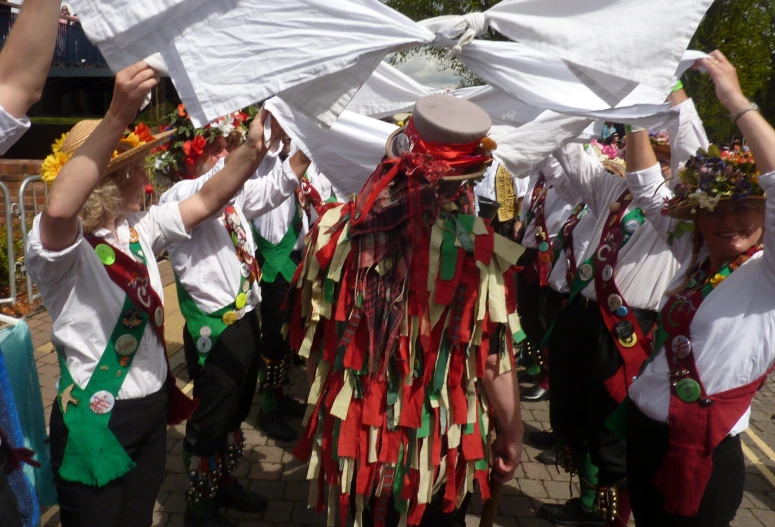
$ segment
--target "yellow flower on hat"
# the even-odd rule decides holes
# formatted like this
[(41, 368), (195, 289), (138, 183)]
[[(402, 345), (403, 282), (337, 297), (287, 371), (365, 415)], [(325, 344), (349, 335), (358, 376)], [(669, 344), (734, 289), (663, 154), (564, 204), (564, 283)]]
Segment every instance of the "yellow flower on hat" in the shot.
[(53, 183), (61, 169), (71, 157), (71, 155), (60, 151), (57, 151), (47, 156), (41, 166), (41, 172), (42, 180), (49, 184)]
[(55, 154), (56, 153), (60, 152), (63, 144), (67, 136), (67, 133), (63, 133), (61, 137), (54, 142), (52, 146), (52, 150)]
[(146, 141), (141, 140), (139, 136), (136, 133), (132, 132), (122, 139), (122, 142), (126, 142), (131, 144), (133, 148), (137, 148), (137, 147), (145, 145)]

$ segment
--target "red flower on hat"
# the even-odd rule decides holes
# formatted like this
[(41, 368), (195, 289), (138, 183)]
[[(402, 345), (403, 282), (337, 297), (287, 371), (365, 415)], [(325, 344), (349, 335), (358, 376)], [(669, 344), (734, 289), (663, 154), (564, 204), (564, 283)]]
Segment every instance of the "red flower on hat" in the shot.
[(149, 184), (145, 186), (145, 194), (148, 195), (152, 195), (154, 192), (154, 188), (152, 184)]
[(148, 126), (143, 123), (139, 123), (135, 129), (134, 134), (138, 136), (140, 140), (147, 143), (152, 141), (155, 139)]
[(192, 140), (184, 142), (183, 149), (184, 153), (187, 157), (191, 157), (200, 156), (204, 153), (204, 149), (207, 143), (206, 139), (203, 137), (198, 135)]
[(179, 104), (177, 108), (177, 112), (179, 117), (184, 118), (187, 116), (187, 113), (185, 109), (185, 107), (182, 103), (180, 104)]

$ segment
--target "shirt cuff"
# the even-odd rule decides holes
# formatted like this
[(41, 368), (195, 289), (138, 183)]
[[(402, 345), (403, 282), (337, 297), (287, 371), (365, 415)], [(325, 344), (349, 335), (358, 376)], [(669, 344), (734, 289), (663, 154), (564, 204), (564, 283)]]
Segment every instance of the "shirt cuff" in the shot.
[(660, 165), (658, 163), (650, 167), (639, 171), (631, 172), (626, 172), (626, 179), (629, 186), (646, 187), (662, 185), (665, 180), (662, 174)]
[(762, 189), (768, 194), (770, 193), (769, 190), (771, 187), (775, 186), (775, 170), (766, 174), (759, 176), (759, 183)]
[(13, 116), (0, 106), (0, 155), (4, 155), (30, 127), (30, 121), (26, 116), (20, 119)]

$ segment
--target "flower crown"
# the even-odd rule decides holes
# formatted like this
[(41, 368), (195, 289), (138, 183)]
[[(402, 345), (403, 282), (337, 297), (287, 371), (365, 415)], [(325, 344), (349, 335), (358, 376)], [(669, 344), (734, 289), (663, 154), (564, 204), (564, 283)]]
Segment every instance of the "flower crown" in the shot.
[[(50, 185), (55, 180), (62, 168), (70, 159), (75, 152), (76, 148), (71, 151), (66, 151), (62, 149), (67, 139), (72, 130), (64, 134), (52, 144), (52, 153), (46, 157), (41, 166), (40, 172), (43, 181)], [(155, 138), (149, 127), (140, 122), (133, 130), (127, 130), (120, 142), (129, 144), (132, 148), (136, 148), (154, 140)], [(114, 159), (120, 155), (115, 149), (110, 159)], [(76, 146), (80, 146), (81, 142)]]
[(161, 175), (175, 179), (185, 178), (189, 169), (195, 166), (204, 153), (206, 147), (211, 144), (219, 137), (228, 137), (236, 131), (240, 134), (240, 143), (246, 138), (250, 123), (257, 114), (257, 110), (251, 107), (244, 111), (240, 111), (224, 116), (201, 128), (194, 127), (185, 109), (184, 104), (180, 104), (174, 112), (164, 118), (162, 130), (176, 129), (176, 131), (167, 143), (154, 149), (149, 160), (148, 168), (157, 176)]
[(717, 145), (711, 145), (706, 152), (700, 148), (696, 155), (689, 159), (679, 177), (680, 181), (676, 186), (674, 197), (666, 201), (662, 213), (667, 214), (671, 210), (681, 206), (691, 205), (693, 215), (699, 208), (712, 212), (721, 199), (745, 199), (751, 197), (763, 197), (765, 194), (758, 181), (759, 174), (753, 156), (750, 152), (731, 153), (723, 159)]

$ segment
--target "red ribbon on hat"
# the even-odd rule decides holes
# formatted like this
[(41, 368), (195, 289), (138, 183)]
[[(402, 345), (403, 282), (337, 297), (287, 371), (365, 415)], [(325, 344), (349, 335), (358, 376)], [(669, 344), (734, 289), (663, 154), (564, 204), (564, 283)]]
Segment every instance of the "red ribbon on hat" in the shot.
[(410, 118), (405, 128), (404, 133), (413, 145), (412, 152), (430, 155), (434, 160), (445, 161), (454, 170), (471, 166), (485, 163), (491, 160), (491, 156), (483, 154), (479, 154), (475, 153), (480, 144), (480, 140), (467, 143), (441, 143), (424, 140), (416, 129), (413, 123), (413, 119)]

